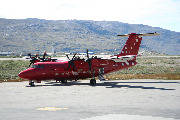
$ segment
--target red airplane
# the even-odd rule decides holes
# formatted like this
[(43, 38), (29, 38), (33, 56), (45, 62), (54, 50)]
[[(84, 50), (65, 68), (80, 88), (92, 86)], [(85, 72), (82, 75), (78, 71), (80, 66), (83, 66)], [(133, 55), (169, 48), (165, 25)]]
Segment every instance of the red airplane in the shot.
[(115, 55), (105, 58), (97, 58), (97, 56), (93, 57), (93, 55), (90, 59), (87, 49), (87, 59), (83, 59), (77, 58), (75, 53), (71, 60), (69, 59), (68, 55), (66, 55), (69, 60), (56, 60), (52, 61), (52, 60), (47, 62), (45, 61), (40, 62), (36, 61), (31, 67), (19, 73), (18, 76), (21, 78), (30, 80), (29, 81), (29, 85), (34, 86), (34, 82), (41, 83), (41, 80), (55, 79), (57, 83), (57, 81), (61, 81), (63, 83), (67, 83), (67, 79), (68, 80), (76, 79), (75, 80), (81, 79), (92, 78), (90, 81), (90, 84), (96, 84), (95, 76), (96, 77), (98, 76), (99, 80), (103, 81), (104, 79), (103, 75), (114, 72), (134, 66), (137, 64), (136, 59), (140, 45), (142, 40), (142, 36), (152, 36), (161, 35), (159, 34), (155, 32), (156, 33), (146, 33), (138, 34), (134, 33), (123, 35), (118, 35), (116, 36), (124, 37), (128, 37), (128, 39), (125, 44), (120, 54)]

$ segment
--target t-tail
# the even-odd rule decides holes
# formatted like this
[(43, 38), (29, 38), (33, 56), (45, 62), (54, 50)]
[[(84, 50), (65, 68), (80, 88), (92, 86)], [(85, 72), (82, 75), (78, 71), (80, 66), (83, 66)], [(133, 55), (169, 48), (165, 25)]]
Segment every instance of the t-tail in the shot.
[(134, 33), (123, 35), (118, 35), (116, 36), (124, 37), (128, 37), (128, 38), (120, 54), (116, 55), (117, 56), (119, 57), (122, 56), (137, 55), (139, 50), (139, 49), (142, 39), (141, 35), (142, 36), (156, 36), (161, 34), (154, 32), (156, 33), (144, 33), (138, 34)]

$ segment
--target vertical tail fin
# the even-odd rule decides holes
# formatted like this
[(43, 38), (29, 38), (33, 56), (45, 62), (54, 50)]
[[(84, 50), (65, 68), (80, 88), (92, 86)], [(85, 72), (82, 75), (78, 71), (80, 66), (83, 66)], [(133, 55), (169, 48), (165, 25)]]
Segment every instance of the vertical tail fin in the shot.
[(134, 55), (137, 55), (139, 50), (139, 49), (142, 39), (141, 35), (142, 36), (152, 36), (161, 35), (159, 34), (155, 32), (156, 33), (143, 33), (139, 34), (133, 33), (126, 35), (118, 35), (116, 36), (124, 37), (128, 37), (128, 39), (125, 44), (120, 54), (116, 55), (119, 56)]
[(133, 55), (137, 55), (139, 50), (139, 49), (142, 39), (143, 38), (137, 35), (135, 34), (137, 33), (131, 33), (129, 36), (129, 37), (124, 46), (120, 54), (118, 54), (118, 56)]

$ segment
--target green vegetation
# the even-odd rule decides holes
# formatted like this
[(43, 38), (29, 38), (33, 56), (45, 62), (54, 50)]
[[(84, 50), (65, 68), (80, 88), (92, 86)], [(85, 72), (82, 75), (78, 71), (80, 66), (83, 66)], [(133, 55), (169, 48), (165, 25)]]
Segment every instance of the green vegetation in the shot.
[(15, 56), (0, 56), (0, 58), (21, 58), (23, 57)]
[(29, 61), (25, 61), (19, 60), (15, 61), (11, 60), (1, 60), (0, 63), (0, 80), (5, 80), (6, 78), (6, 80), (10, 79), (14, 80), (21, 79), (18, 77), (18, 73), (28, 68), (29, 64)]
[(107, 76), (104, 76), (108, 79), (117, 79), (115, 78), (122, 79), (175, 79), (180, 80), (180, 60), (176, 58), (151, 58), (139, 57), (138, 59), (137, 57), (138, 64), (135, 66), (128, 69), (126, 69), (113, 73), (112, 73)]
[(174, 66), (176, 67), (169, 66), (171, 67), (165, 66), (167, 67), (159, 66), (152, 66), (150, 65), (148, 66), (137, 65), (131, 68), (122, 70), (115, 73), (113, 74), (164, 74), (179, 73), (176, 71), (180, 71), (180, 67), (178, 67)]
[[(176, 80), (180, 80), (180, 59), (174, 58), (154, 58), (138, 57), (137, 59), (138, 63), (136, 66), (113, 73), (110, 74), (105, 76), (106, 79), (165, 79)], [(18, 73), (28, 68), (29, 65), (29, 61), (18, 60), (16, 61), (10, 60), (2, 61), (4, 60), (0, 61), (0, 81), (8, 80), (9, 81), (14, 81), (19, 80), (21, 81), (24, 80), (18, 77)]]

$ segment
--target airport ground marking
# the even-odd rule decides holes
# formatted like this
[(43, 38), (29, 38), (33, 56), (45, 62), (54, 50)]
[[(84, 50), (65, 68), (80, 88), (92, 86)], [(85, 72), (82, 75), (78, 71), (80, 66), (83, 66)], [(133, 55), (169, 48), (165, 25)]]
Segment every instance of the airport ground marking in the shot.
[(47, 107), (43, 108), (39, 108), (35, 110), (42, 110), (55, 111), (60, 110), (67, 109), (69, 108), (62, 108), (50, 107)]

